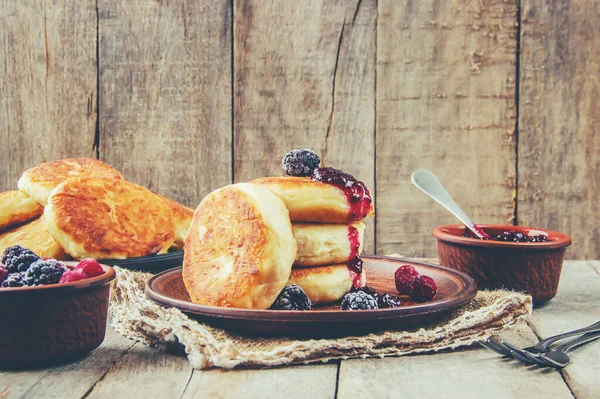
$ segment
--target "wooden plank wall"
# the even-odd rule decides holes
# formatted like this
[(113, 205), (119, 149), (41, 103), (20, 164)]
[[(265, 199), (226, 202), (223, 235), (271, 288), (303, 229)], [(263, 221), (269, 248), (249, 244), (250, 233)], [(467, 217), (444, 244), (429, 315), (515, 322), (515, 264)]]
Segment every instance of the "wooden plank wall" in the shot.
[(422, 166), (435, 170), (458, 201), (477, 221), (526, 224), (556, 229), (572, 235), (574, 244), (567, 253), (570, 258), (600, 258), (600, 202), (597, 198), (600, 182), (600, 73), (600, 7), (595, 0), (490, 0), (410, 1), (375, 0), (286, 2), (271, 0), (168, 0), (84, 0), (75, 5), (60, 0), (0, 0), (0, 144), (6, 153), (0, 172), (1, 190), (12, 189), (23, 170), (41, 161), (70, 156), (97, 156), (118, 167), (127, 178), (194, 207), (207, 192), (228, 183), (279, 173), (279, 160), (291, 147), (308, 146), (321, 153), (325, 163), (354, 173), (375, 191), (378, 218), (369, 227), (367, 251), (422, 256), (437, 255), (430, 231), (436, 225), (455, 221), (409, 183), (410, 172)]

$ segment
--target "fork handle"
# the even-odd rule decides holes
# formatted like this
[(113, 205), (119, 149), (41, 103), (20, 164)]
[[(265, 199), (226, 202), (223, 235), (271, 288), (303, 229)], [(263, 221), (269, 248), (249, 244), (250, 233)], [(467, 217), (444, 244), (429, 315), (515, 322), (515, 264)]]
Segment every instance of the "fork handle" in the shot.
[(572, 349), (577, 347), (600, 338), (600, 332), (595, 332), (591, 333), (588, 333), (579, 337), (569, 341), (559, 346), (554, 350), (558, 351), (567, 352)]
[(585, 333), (598, 332), (600, 331), (600, 321), (599, 321), (589, 326), (571, 331), (549, 337), (539, 342), (537, 345), (547, 346), (559, 340), (573, 336), (583, 334)]

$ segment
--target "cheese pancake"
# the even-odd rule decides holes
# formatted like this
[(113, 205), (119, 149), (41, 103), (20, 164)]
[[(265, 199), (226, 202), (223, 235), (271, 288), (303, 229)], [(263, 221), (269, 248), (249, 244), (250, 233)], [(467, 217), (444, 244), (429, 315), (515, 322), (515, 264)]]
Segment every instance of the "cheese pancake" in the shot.
[[(291, 221), (296, 222), (341, 223), (346, 223), (363, 219), (363, 215), (353, 216), (353, 207), (344, 191), (337, 186), (313, 180), (309, 177), (302, 177), (282, 176), (280, 177), (269, 177), (252, 180), (251, 183), (265, 187), (272, 191), (282, 199), (289, 211)], [(370, 203), (366, 215), (373, 215), (373, 207)]]
[(49, 257), (59, 260), (68, 260), (70, 258), (48, 232), (42, 222), (41, 217), (26, 224), (5, 232), (0, 235), (0, 253), (4, 253), (5, 249), (9, 247), (17, 244), (29, 249), (42, 258)]
[(281, 199), (265, 188), (247, 183), (240, 183), (227, 186), (212, 192), (204, 198), (196, 210), (184, 245), (183, 279), (187, 290), (194, 303), (214, 306), (253, 309), (268, 309), (286, 284), (296, 255), (296, 243), (294, 239), (287, 209)]
[(292, 224), (292, 229), (297, 245), (297, 256), (293, 267), (300, 267), (324, 265), (341, 263), (345, 262), (362, 253), (365, 225), (361, 222), (355, 222), (351, 224), (312, 224), (296, 223)]
[(39, 164), (36, 166), (25, 171), (18, 182), (18, 188), (26, 193), (37, 202), (45, 206), (51, 191), (64, 181), (71, 178), (78, 177), (121, 179), (121, 174), (115, 169), (109, 165), (99, 160), (90, 158), (68, 158)]
[(175, 231), (175, 239), (172, 245), (172, 248), (181, 250), (183, 248), (185, 239), (191, 223), (194, 211), (192, 209), (185, 206), (176, 201), (156, 193), (156, 195), (164, 201), (169, 207), (172, 213)]
[(123, 259), (165, 253), (174, 241), (174, 227), (171, 211), (164, 201), (150, 191), (140, 186), (121, 179), (94, 179), (81, 177), (67, 180), (55, 188), (51, 193), (42, 218), (49, 232), (70, 255), (77, 259), (87, 258), (102, 259)]
[(360, 276), (348, 268), (347, 264), (340, 264), (336, 265), (322, 266), (317, 267), (294, 269), (291, 274), (288, 285), (295, 284), (301, 287), (310, 299), (313, 304), (333, 303), (339, 300), (352, 289), (353, 285), (357, 287), (362, 287), (366, 285), (366, 271), (363, 269)]
[(0, 193), (0, 230), (15, 226), (34, 219), (40, 216), (43, 212), (43, 207), (22, 191), (18, 190), (14, 190)]

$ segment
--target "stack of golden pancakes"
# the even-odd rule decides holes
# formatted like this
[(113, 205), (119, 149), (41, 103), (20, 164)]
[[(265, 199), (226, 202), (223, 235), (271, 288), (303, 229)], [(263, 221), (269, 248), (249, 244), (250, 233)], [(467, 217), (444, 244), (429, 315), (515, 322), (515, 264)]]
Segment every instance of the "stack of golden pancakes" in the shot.
[(359, 256), (362, 251), (365, 226), (362, 221), (366, 216), (374, 214), (371, 194), (364, 184), (351, 176), (332, 168), (317, 168), (310, 177), (287, 176), (262, 178), (246, 183), (233, 184), (214, 191), (204, 198), (195, 212), (184, 247), (183, 281), (193, 302), (205, 305), (254, 309), (268, 309), (285, 286), (293, 284), (300, 286), (314, 304), (336, 302), (354, 287), (358, 288), (366, 285), (366, 276)]
[(296, 284), (303, 289), (313, 304), (336, 302), (353, 288), (363, 287), (366, 283), (366, 273), (362, 268), (362, 261), (360, 257), (363, 247), (365, 226), (362, 221), (365, 217), (374, 214), (371, 195), (362, 182), (356, 180), (350, 175), (332, 168), (318, 168), (312, 177), (295, 177), (291, 176), (263, 178), (251, 181), (253, 184), (267, 188), (281, 198), (289, 211), (293, 234), (297, 244), (297, 253), (288, 284)]
[(171, 248), (181, 249), (193, 214), (192, 210), (174, 201), (125, 180), (117, 170), (97, 159), (73, 158), (43, 163), (25, 171), (18, 182), (18, 190), (0, 193), (0, 253), (10, 246), (17, 244), (30, 249), (39, 256), (64, 260), (72, 258), (121, 259), (165, 253)]

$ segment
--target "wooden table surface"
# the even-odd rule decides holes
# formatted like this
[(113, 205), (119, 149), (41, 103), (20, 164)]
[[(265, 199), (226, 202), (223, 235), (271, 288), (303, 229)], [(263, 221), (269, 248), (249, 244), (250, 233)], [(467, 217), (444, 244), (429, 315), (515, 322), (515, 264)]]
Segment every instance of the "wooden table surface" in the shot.
[[(24, 372), (0, 372), (0, 398), (159, 398), (284, 398), (411, 398), (510, 398), (533, 397), (554, 398), (600, 398), (600, 341), (574, 351), (571, 364), (562, 371), (525, 366), (515, 361), (502, 359), (492, 352), (477, 348), (435, 354), (379, 359), (359, 359), (311, 365), (265, 369), (224, 371), (217, 369), (205, 371), (192, 369), (183, 354), (149, 348), (124, 338), (110, 329), (103, 345), (88, 356), (74, 363), (58, 367)], [(535, 310), (532, 322), (508, 333), (506, 337), (521, 345), (536, 341), (536, 336), (546, 336), (591, 324), (599, 319), (600, 285), (600, 261), (566, 261), (557, 297), (547, 304)]]

